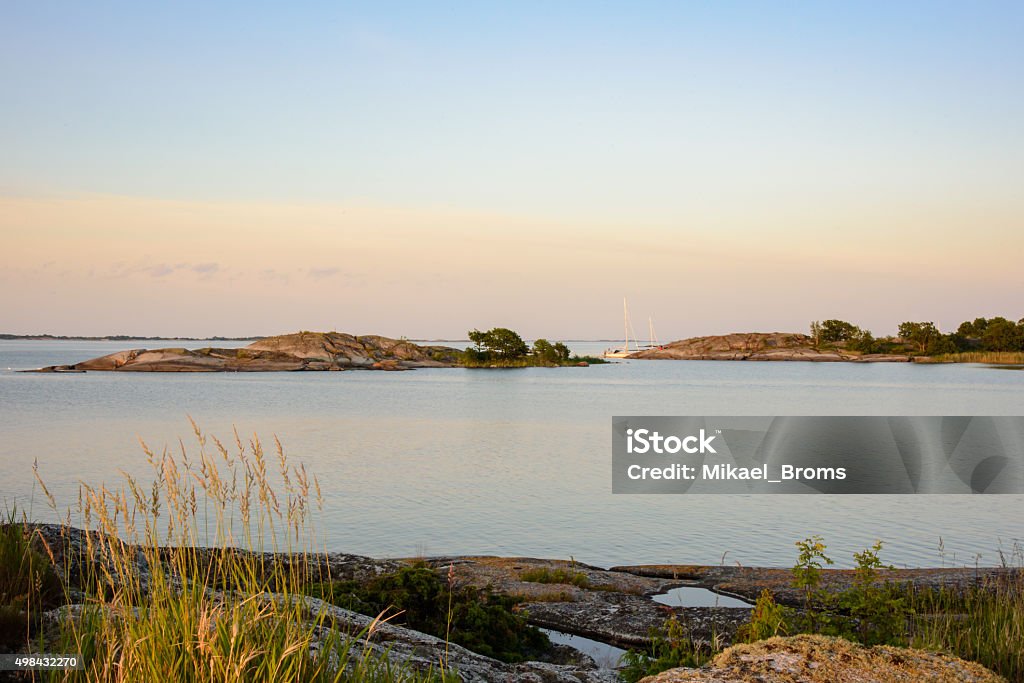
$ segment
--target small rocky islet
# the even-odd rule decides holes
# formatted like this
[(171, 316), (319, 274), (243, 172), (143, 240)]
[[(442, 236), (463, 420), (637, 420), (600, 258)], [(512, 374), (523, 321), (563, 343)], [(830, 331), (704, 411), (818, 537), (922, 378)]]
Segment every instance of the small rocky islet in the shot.
[(654, 348), (642, 350), (629, 356), (634, 359), (667, 360), (800, 361), (819, 362), (910, 362), (912, 357), (905, 354), (860, 354), (839, 348), (817, 347), (812, 337), (798, 333), (773, 332), (769, 333), (738, 333), (698, 337), (676, 341)]
[(199, 348), (131, 349), (72, 364), (42, 367), (37, 372), (74, 372), (97, 371), (140, 372), (242, 372), (337, 371), (353, 369), (380, 370), (399, 370), (434, 367), (457, 367), (462, 351), (451, 347), (416, 344), (403, 339), (393, 339), (377, 335), (358, 336), (336, 332), (299, 332), (263, 338), (242, 348)]

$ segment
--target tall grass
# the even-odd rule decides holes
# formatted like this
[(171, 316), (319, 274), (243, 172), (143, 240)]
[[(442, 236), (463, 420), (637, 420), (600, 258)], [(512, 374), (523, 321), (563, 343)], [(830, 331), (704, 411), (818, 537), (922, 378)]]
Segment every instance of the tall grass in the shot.
[[(319, 483), (301, 466), (291, 466), (278, 439), (269, 457), (258, 438), (243, 442), (236, 432), (232, 449), (193, 426), (199, 450), (191, 456), (182, 444), (178, 451), (157, 454), (142, 444), (154, 478), (147, 487), (125, 473), (119, 487), (81, 485), (77, 509), (78, 525), (90, 532), (76, 541), (66, 530), (62, 548), (45, 547), (49, 555), (78, 585), (68, 587), (68, 602), (84, 603), (82, 608), (64, 610), (48, 650), (81, 654), (85, 670), (53, 672), (50, 680), (115, 681), (434, 681), (445, 677), (434, 672), (419, 673), (392, 663), (366, 646), (379, 621), (360, 634), (338, 633), (322, 607), (313, 613), (301, 596), (308, 582), (329, 579), (329, 566), (314, 546), (313, 507), (323, 507)], [(38, 480), (53, 510), (58, 507), (42, 479)]]
[(61, 584), (48, 559), (32, 546), (32, 534), (30, 528), (24, 521), (19, 522), (16, 508), (9, 508), (0, 522), (0, 652), (7, 652), (32, 639), (39, 629), (39, 616), (43, 610), (54, 607), (61, 596)]
[(1024, 574), (1020, 570), (1001, 576), (987, 579), (978, 585), (967, 588), (944, 588), (912, 592), (909, 602), (916, 613), (908, 644), (915, 647), (948, 652), (965, 659), (981, 663), (1012, 681), (1024, 681)]

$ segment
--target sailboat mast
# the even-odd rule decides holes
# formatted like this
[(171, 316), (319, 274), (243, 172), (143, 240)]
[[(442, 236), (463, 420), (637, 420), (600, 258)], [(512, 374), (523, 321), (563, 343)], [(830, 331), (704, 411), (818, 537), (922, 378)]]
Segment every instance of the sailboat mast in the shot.
[(628, 352), (629, 348), (629, 331), (628, 312), (627, 301), (625, 296), (623, 300), (624, 308), (624, 320), (625, 342), (624, 350)]
[(655, 332), (653, 324), (653, 316), (649, 316), (649, 323), (650, 347), (660, 347), (660, 344)]

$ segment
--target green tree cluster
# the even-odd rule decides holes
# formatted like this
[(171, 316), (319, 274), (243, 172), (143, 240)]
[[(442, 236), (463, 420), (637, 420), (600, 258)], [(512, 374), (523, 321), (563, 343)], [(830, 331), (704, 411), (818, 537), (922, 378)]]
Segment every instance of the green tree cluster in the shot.
[(876, 340), (870, 332), (846, 321), (832, 319), (823, 321), (813, 321), (810, 327), (815, 346), (830, 345), (830, 346), (841, 345), (849, 349), (865, 353), (875, 353), (881, 350)]
[(845, 321), (833, 319), (829, 319), (819, 323), (818, 322), (812, 323), (812, 333), (813, 335), (814, 326), (818, 326), (817, 334), (814, 335), (819, 342), (830, 343), (852, 340), (861, 333), (861, 329), (855, 325)]
[(967, 345), (973, 344), (987, 351), (1024, 351), (1024, 318), (1015, 323), (1003, 317), (998, 316), (990, 319), (977, 318), (973, 321), (966, 321), (959, 326), (956, 334), (964, 340)]
[(837, 346), (864, 353), (913, 353), (927, 355), (937, 355), (979, 350), (1000, 352), (1007, 351), (1024, 351), (1024, 319), (1014, 322), (1002, 316), (989, 319), (979, 318), (961, 323), (955, 332), (944, 335), (933, 321), (905, 321), (899, 324), (896, 337), (875, 338), (871, 332), (846, 321), (838, 320), (812, 321), (810, 330), (815, 346)]
[(507, 328), (494, 328), (485, 332), (475, 329), (468, 333), (468, 338), (474, 343), (474, 347), (467, 348), (463, 355), (464, 364), (468, 367), (495, 366), (502, 367), (551, 366), (570, 365), (582, 362), (590, 364), (605, 362), (600, 358), (572, 356), (569, 348), (561, 342), (553, 343), (546, 339), (537, 339), (531, 348), (516, 332)]
[(476, 346), (477, 353), (486, 353), (501, 359), (508, 360), (525, 356), (530, 349), (517, 332), (507, 328), (493, 328), (485, 332), (474, 329), (468, 333), (468, 337)]
[(906, 340), (915, 344), (920, 352), (926, 353), (931, 345), (942, 335), (933, 322), (911, 322), (907, 321), (900, 324), (898, 328), (898, 336), (902, 339)]
[(570, 357), (570, 351), (566, 345), (560, 342), (551, 343), (547, 340), (542, 338), (535, 341), (533, 347), (532, 354), (541, 362), (547, 364), (560, 364), (568, 361)]
[(932, 355), (977, 350), (1000, 352), (1024, 351), (1024, 319), (1014, 322), (1003, 317), (995, 317), (990, 319), (979, 318), (961, 323), (956, 332), (949, 334), (942, 334), (933, 323), (915, 322), (903, 322), (899, 328), (899, 336), (914, 343), (920, 352)]

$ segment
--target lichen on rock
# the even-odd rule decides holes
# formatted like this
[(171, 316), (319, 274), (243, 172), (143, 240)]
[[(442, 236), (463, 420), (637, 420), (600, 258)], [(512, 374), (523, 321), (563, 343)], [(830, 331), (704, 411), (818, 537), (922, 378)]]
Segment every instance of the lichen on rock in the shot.
[(842, 639), (815, 635), (799, 635), (785, 638), (778, 637), (750, 644), (737, 645), (723, 651), (707, 665), (698, 669), (686, 668), (673, 669), (642, 679), (641, 683), (906, 683), (925, 680), (937, 683), (1005, 683), (1005, 679), (980, 665), (951, 656), (914, 649), (885, 646), (865, 647)]

